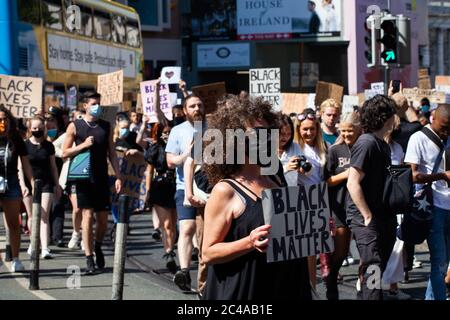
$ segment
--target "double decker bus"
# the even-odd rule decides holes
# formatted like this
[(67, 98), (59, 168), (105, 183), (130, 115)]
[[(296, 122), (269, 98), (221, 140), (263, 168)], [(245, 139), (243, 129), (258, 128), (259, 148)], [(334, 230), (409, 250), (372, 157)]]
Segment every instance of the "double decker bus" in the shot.
[[(139, 84), (143, 79), (143, 48), (139, 16), (133, 8), (112, 1), (96, 0), (17, 0), (18, 23), (16, 31), (18, 35), (18, 75), (22, 76), (39, 77), (44, 79), (44, 104), (47, 109), (51, 105), (56, 105), (65, 109), (74, 110), (78, 105), (80, 95), (86, 91), (97, 88), (97, 75), (124, 69), (124, 106), (129, 106), (136, 101)], [(82, 22), (73, 28), (74, 21)], [(74, 19), (73, 11), (78, 19)]]

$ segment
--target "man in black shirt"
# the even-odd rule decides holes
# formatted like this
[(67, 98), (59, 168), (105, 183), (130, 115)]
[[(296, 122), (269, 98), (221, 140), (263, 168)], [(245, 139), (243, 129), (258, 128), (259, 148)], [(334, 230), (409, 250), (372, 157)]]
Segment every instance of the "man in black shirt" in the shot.
[(383, 139), (384, 135), (394, 127), (395, 102), (386, 96), (378, 95), (364, 103), (361, 113), (361, 123), (366, 133), (360, 137), (352, 149), (349, 174), (347, 186), (349, 193), (347, 208), (347, 213), (351, 221), (351, 228), (354, 235), (361, 258), (359, 273), (359, 278), (361, 282), (362, 296), (357, 297), (365, 300), (382, 300), (381, 279), (394, 245), (396, 236), (396, 216), (385, 213), (382, 196), (386, 177), (386, 167), (390, 165), (390, 149)]
[(309, 24), (309, 32), (313, 34), (315, 34), (319, 33), (319, 30), (321, 23), (320, 19), (317, 13), (316, 12), (316, 5), (314, 1), (308, 1), (308, 10), (312, 13), (311, 18)]

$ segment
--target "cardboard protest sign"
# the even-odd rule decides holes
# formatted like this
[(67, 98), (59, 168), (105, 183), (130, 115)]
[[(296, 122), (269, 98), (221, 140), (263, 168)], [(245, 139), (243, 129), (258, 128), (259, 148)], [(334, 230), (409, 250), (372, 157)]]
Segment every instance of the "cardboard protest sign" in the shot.
[(101, 100), (100, 104), (103, 106), (109, 106), (119, 104), (123, 102), (123, 69), (115, 72), (101, 75), (98, 76), (97, 92), (101, 95)]
[(331, 215), (328, 198), (328, 188), (326, 183), (316, 185), (288, 187), (268, 190), (264, 190), (262, 197), (263, 211), (265, 223), (271, 225), (269, 245), (267, 253), (267, 262), (270, 263), (297, 259), (310, 256), (315, 256), (321, 253), (328, 253), (334, 251), (334, 241), (331, 235), (330, 226), (330, 219)]
[(19, 77), (3, 75), (0, 75), (0, 104), (7, 108), (16, 118), (32, 118), (40, 113), (42, 109), (42, 95), (43, 81), (41, 78)]
[(161, 72), (161, 84), (177, 84), (180, 82), (181, 78), (181, 67), (164, 67)]
[[(145, 205), (146, 195), (147, 191), (146, 184), (146, 178), (147, 164), (142, 155), (125, 156), (124, 151), (117, 151), (117, 154), (119, 162), (120, 171), (123, 179), (122, 184), (123, 189), (122, 194), (125, 194), (131, 197), (131, 206), (133, 210), (143, 210)], [(111, 165), (109, 164), (108, 170), (110, 177), (110, 183), (111, 193), (113, 196), (112, 203), (118, 203), (118, 196), (115, 192), (115, 176)]]
[(308, 98), (308, 94), (285, 93), (284, 93), (282, 95), (283, 106), (282, 104), (282, 112), (287, 115), (294, 113), (301, 114), (307, 106)]
[(342, 102), (344, 90), (344, 87), (331, 83), (330, 83), (319, 81), (316, 86), (316, 91), (315, 106), (320, 107), (323, 102), (328, 99), (333, 99), (338, 102)]
[(441, 104), (450, 103), (450, 95), (443, 92), (439, 92), (435, 90), (427, 90), (415, 88), (405, 88), (402, 93), (406, 98), (410, 104), (411, 104), (415, 107), (419, 107), (421, 99), (425, 98), (425, 97), (429, 99), (431, 103), (436, 104)]
[(450, 76), (436, 76), (435, 82), (435, 86), (437, 91), (447, 93), (445, 94), (450, 94)]
[(250, 69), (249, 78), (250, 95), (256, 97), (262, 96), (264, 100), (271, 103), (275, 111), (281, 111), (282, 107), (281, 82), (281, 68), (267, 68), (265, 69)]
[[(158, 122), (157, 114), (156, 97), (156, 87), (158, 80), (150, 80), (152, 81), (141, 82), (140, 87), (141, 91), (141, 95), (143, 114), (150, 118), (150, 123), (154, 123)], [(172, 105), (170, 99), (170, 95), (169, 86), (165, 84), (160, 84), (159, 95), (159, 108), (164, 114), (168, 120), (172, 120)]]
[(418, 80), (418, 85), (419, 89), (428, 89), (426, 90), (432, 89), (431, 81), (429, 77), (427, 78), (423, 78)]
[(358, 106), (360, 105), (359, 98), (358, 96), (353, 96), (345, 95), (343, 99), (343, 105), (342, 114), (351, 113), (355, 112), (354, 111), (354, 106)]
[(197, 86), (192, 88), (192, 92), (196, 95), (200, 97), (205, 107), (205, 114), (209, 114), (214, 113), (217, 109), (217, 100), (227, 94), (225, 82), (219, 82), (205, 85)]
[(378, 82), (376, 83), (371, 83), (371, 90), (377, 94), (382, 95), (384, 95), (385, 91), (385, 86), (384, 82)]

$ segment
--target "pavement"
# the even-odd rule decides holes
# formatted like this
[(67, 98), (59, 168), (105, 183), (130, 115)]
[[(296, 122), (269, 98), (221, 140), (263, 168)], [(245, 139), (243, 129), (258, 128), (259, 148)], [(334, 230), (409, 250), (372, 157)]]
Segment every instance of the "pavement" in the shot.
[[(106, 261), (106, 269), (100, 274), (88, 277), (81, 274), (85, 266), (85, 259), (82, 250), (73, 251), (66, 248), (50, 247), (55, 258), (51, 260), (40, 260), (40, 275), (39, 280), (40, 290), (32, 291), (28, 290), (29, 282), (29, 271), (19, 274), (10, 273), (10, 265), (7, 261), (0, 269), (0, 300), (110, 300), (112, 295), (112, 284), (114, 249), (112, 240), (107, 236), (104, 243), (104, 250)], [(127, 239), (127, 255), (123, 295), (123, 300), (199, 300), (195, 292), (182, 292), (172, 281), (173, 275), (165, 267), (162, 257), (164, 253), (162, 242), (152, 239), (153, 230), (150, 213), (145, 214), (133, 215), (130, 219), (130, 230)], [(413, 300), (423, 300), (430, 269), (428, 250), (426, 244), (416, 247), (416, 256), (422, 263), (422, 268), (413, 270), (410, 274), (410, 283), (398, 285), (403, 292), (410, 295)], [(339, 287), (341, 300), (355, 300), (358, 260), (354, 264), (340, 269), (344, 278)], [(22, 235), (21, 252), (20, 257), (28, 271), (30, 260), (26, 252), (29, 242), (29, 236)], [(2, 216), (0, 219), (0, 251), (4, 262), (5, 233)], [(317, 299), (325, 299), (325, 288), (318, 271)], [(66, 214), (65, 235), (65, 243), (69, 241), (71, 233), (70, 214)], [(191, 270), (192, 283), (195, 290), (197, 273), (197, 264), (193, 263)]]

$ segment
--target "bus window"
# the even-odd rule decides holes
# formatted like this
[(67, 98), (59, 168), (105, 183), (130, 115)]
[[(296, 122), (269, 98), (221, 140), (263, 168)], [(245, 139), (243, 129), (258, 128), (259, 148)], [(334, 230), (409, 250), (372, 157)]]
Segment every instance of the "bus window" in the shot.
[(125, 18), (121, 16), (117, 15), (114, 15), (112, 19), (112, 38), (115, 43), (124, 44), (126, 44), (126, 25)]
[(62, 30), (62, 10), (61, 1), (55, 0), (46, 0), (42, 2), (42, 18), (44, 22), (44, 26), (48, 28), (59, 30)]
[(38, 0), (19, 0), (18, 3), (18, 12), (20, 21), (21, 21), (37, 25), (41, 24), (40, 23), (40, 1)]
[[(92, 37), (92, 33), (93, 29), (92, 24), (92, 11), (90, 8), (77, 4), (72, 0), (64, 0), (66, 10), (69, 6), (73, 5), (77, 5), (79, 7), (81, 14), (81, 29), (77, 29), (69, 30), (66, 25), (66, 31), (69, 32), (77, 32), (77, 34), (89, 37)], [(64, 14), (65, 18), (65, 21), (67, 21), (67, 13), (65, 10)]]
[(97, 11), (94, 11), (94, 27), (96, 38), (100, 40), (109, 41), (111, 40), (111, 25), (109, 15), (105, 13)]
[(128, 19), (127, 28), (127, 33), (128, 45), (132, 47), (140, 47), (141, 43), (139, 28), (137, 21), (129, 20)]
[(45, 111), (48, 111), (49, 107), (59, 107), (63, 109), (66, 107), (66, 103), (65, 88), (64, 84), (60, 84), (48, 83), (45, 86), (44, 100), (45, 106)]
[(71, 111), (73, 111), (77, 109), (78, 101), (78, 90), (76, 85), (69, 85), (71, 84), (67, 85), (67, 108)]

